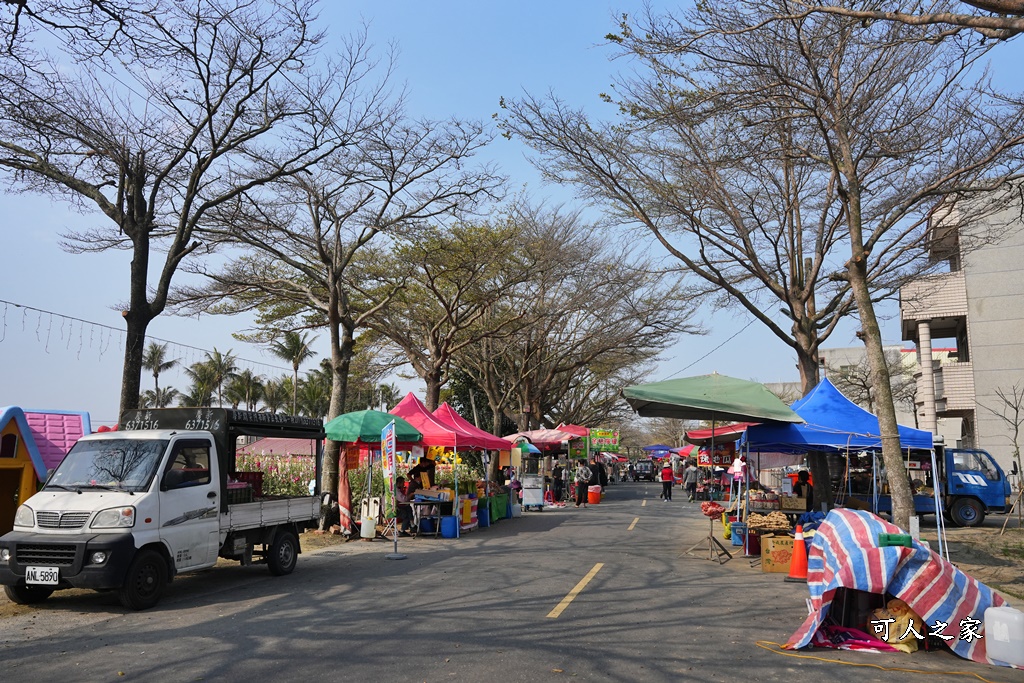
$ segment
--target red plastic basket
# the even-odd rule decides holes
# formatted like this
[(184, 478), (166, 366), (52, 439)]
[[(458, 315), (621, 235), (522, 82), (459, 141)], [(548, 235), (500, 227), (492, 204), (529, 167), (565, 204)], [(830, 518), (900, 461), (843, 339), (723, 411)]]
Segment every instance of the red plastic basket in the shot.
[(264, 472), (256, 471), (254, 472), (236, 472), (231, 476), (238, 481), (249, 483), (252, 488), (254, 497), (259, 498), (263, 496), (262, 488)]

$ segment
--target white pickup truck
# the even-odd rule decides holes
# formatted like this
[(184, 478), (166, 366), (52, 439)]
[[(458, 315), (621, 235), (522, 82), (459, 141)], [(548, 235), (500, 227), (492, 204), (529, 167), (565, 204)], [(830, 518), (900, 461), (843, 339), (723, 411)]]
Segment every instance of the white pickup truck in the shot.
[(123, 606), (142, 610), (158, 604), (165, 587), (176, 574), (212, 567), (220, 556), (248, 564), (264, 561), (273, 575), (291, 574), (300, 551), (298, 532), (317, 523), (321, 509), (318, 496), (252, 498), (252, 489), (228, 481), (234, 468), (236, 437), (245, 435), (308, 438), (317, 442), (317, 482), (324, 425), (319, 420), (222, 408), (131, 410), (123, 415), (119, 431), (93, 434), (79, 440), (37, 493), (18, 508), (13, 531), (0, 538), (0, 581), (10, 599), (23, 605), (46, 600), (55, 590), (75, 587), (117, 591)]

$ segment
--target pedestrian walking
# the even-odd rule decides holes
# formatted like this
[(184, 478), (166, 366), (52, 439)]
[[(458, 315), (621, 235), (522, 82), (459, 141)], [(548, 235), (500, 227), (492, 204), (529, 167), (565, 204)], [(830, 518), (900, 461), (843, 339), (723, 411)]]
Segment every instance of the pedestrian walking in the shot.
[(699, 470), (691, 460), (683, 471), (683, 485), (687, 492), (688, 502), (693, 502), (695, 499), (697, 483), (699, 478)]
[(674, 482), (674, 474), (670, 463), (666, 462), (661, 470), (661, 476), (663, 488), (662, 494), (662, 498), (667, 501), (672, 501), (672, 489)]

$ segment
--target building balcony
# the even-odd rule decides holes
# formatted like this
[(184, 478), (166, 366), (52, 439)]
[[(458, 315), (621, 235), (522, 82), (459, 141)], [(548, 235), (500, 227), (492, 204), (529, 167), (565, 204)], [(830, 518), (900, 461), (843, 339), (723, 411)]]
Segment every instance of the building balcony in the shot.
[(935, 375), (936, 387), (936, 413), (955, 413), (959, 414), (965, 411), (974, 411), (976, 400), (972, 362), (957, 362), (944, 364), (938, 367)]
[(932, 338), (957, 337), (957, 332), (965, 323), (968, 309), (965, 279), (963, 270), (924, 276), (909, 283), (900, 289), (900, 314), (903, 340), (918, 342), (918, 322), (929, 322)]

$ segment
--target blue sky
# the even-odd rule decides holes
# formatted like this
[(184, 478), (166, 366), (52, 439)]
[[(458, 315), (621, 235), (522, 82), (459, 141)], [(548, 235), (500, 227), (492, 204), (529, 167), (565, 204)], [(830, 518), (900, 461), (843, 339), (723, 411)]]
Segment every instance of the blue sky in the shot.
[[(601, 46), (603, 35), (615, 29), (614, 16), (639, 9), (641, 2), (535, 2), (495, 3), (478, 1), (392, 2), (350, 0), (327, 3), (322, 15), (337, 36), (366, 21), (372, 43), (382, 47), (394, 41), (401, 50), (396, 77), (409, 88), (409, 111), (419, 117), (487, 119), (498, 110), (498, 98), (552, 90), (570, 103), (599, 109), (598, 93), (608, 90), (614, 73), (626, 65), (609, 61), (610, 49)], [(52, 316), (0, 303), (0, 360), (5, 378), (0, 385), (0, 405), (90, 411), (94, 425), (116, 422), (122, 361), (121, 336), (90, 324), (71, 323), (65, 315), (123, 330), (115, 305), (126, 297), (129, 255), (118, 252), (95, 255), (68, 255), (58, 247), (58, 233), (106, 219), (77, 213), (67, 205), (35, 194), (0, 194), (6, 268), (0, 269), (0, 299), (62, 315)], [(727, 312), (703, 317), (710, 335), (685, 338), (668, 353), (651, 380), (716, 372), (768, 382), (796, 380), (795, 355), (783, 344), (744, 314)], [(179, 343), (170, 350), (186, 364), (202, 359), (203, 354), (186, 346), (232, 352), (254, 363), (241, 363), (264, 375), (283, 374), (290, 370), (260, 349), (234, 340), (230, 333), (248, 326), (248, 319), (205, 317), (199, 320), (164, 316), (151, 323), (150, 335)], [(565, 189), (544, 187), (519, 144), (499, 138), (484, 154), (501, 165), (516, 188), (525, 187), (536, 196), (570, 204), (573, 198)], [(1020, 67), (1024, 62), (1024, 41), (998, 47), (993, 63), (996, 76), (1007, 87), (1024, 88)], [(852, 322), (832, 336), (829, 347), (853, 346), (856, 324)], [(887, 343), (899, 343), (899, 329), (893, 306), (882, 330)], [(186, 381), (174, 372), (161, 377), (161, 385), (185, 389)], [(423, 391), (418, 381), (401, 381), (402, 390)], [(316, 348), (321, 355), (327, 353), (325, 332)], [(152, 377), (143, 376), (142, 388), (152, 388)]]

